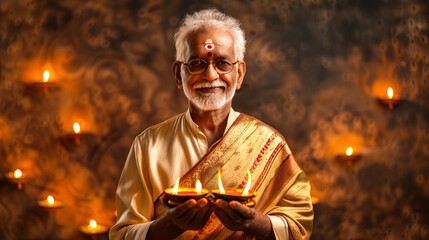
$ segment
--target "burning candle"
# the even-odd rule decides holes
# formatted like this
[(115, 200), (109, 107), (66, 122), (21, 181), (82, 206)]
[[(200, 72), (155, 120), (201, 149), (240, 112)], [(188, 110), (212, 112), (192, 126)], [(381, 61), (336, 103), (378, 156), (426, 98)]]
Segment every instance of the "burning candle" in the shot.
[(399, 105), (402, 102), (400, 98), (394, 98), (394, 91), (392, 87), (389, 87), (387, 90), (387, 98), (381, 98), (380, 101), (383, 104), (388, 106), (391, 111), (393, 109), (395, 105)]
[(81, 225), (80, 228), (81, 232), (82, 232), (89, 235), (94, 235), (104, 233), (108, 231), (108, 229), (106, 226), (99, 224), (93, 219), (91, 219), (88, 225)]
[(195, 184), (195, 188), (179, 187), (180, 178), (179, 176), (176, 180), (173, 188), (169, 188), (165, 190), (165, 194), (167, 195), (168, 199), (166, 204), (170, 206), (176, 206), (185, 201), (189, 199), (196, 199), (196, 200), (200, 199), (204, 197), (209, 193), (208, 189), (203, 188), (201, 183), (199, 179), (197, 179)]
[(223, 186), (221, 176), (221, 172), (219, 168), (218, 173), (218, 187), (220, 188), (212, 190), (212, 193), (216, 196), (214, 197), (219, 198), (228, 201), (235, 200), (241, 202), (246, 205), (249, 206), (254, 206), (254, 202), (250, 201), (255, 197), (257, 191), (250, 190), (251, 184), (251, 174), (248, 168), (247, 170), (247, 174), (248, 178), (247, 183), (244, 189), (228, 189), (230, 188), (225, 189)]
[(64, 206), (64, 203), (61, 201), (59, 201), (54, 199), (53, 196), (49, 195), (45, 200), (38, 201), (38, 205), (43, 208), (49, 209), (53, 209), (60, 208)]
[(25, 175), (20, 169), (17, 169), (13, 172), (9, 172), (9, 173), (6, 177), (9, 181), (9, 182), (17, 184), (18, 188), (18, 189), (22, 189), (22, 184), (28, 181), (29, 180)]

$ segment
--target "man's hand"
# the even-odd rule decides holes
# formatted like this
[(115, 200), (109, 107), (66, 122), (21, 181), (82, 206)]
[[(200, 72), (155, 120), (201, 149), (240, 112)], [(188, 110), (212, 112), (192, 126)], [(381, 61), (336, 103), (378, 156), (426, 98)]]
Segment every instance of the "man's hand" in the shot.
[(202, 228), (205, 224), (213, 211), (211, 205), (206, 198), (202, 198), (197, 201), (193, 199), (188, 200), (174, 208), (169, 208), (164, 216), (157, 220), (152, 223), (150, 227), (146, 239), (170, 239), (174, 238), (178, 236), (187, 230), (197, 230)]
[(272, 229), (271, 220), (266, 216), (259, 213), (252, 208), (247, 207), (236, 201), (227, 202), (221, 199), (217, 199), (214, 206), (214, 211), (216, 215), (221, 221), (224, 225), (227, 228), (234, 231), (244, 231), (245, 233), (261, 239), (275, 239), (274, 233)]
[(197, 201), (193, 199), (188, 200), (178, 206), (174, 208), (169, 208), (166, 214), (167, 218), (173, 222), (176, 226), (183, 230), (197, 230), (202, 228), (205, 224), (210, 216), (212, 212), (212, 208), (207, 199), (203, 198)]

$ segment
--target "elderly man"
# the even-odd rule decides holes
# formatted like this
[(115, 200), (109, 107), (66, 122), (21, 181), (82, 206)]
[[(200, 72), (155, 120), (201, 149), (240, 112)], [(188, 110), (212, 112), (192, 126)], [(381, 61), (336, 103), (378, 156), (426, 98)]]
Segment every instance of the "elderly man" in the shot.
[[(188, 111), (149, 128), (136, 137), (129, 154), (122, 173), (117, 190), (117, 200), (118, 220), (110, 232), (111, 239), (243, 239), (247, 238), (268, 239), (309, 239), (312, 230), (313, 212), (310, 197), (310, 185), (305, 175), (297, 164), (282, 135), (271, 127), (252, 117), (234, 111), (231, 106), (234, 94), (242, 85), (246, 69), (244, 60), (245, 46), (244, 34), (237, 20), (216, 10), (211, 9), (200, 11), (186, 17), (175, 35), (176, 47), (176, 60), (173, 64), (172, 69), (178, 88), (183, 91), (189, 101)], [(222, 173), (222, 183), (227, 188), (243, 188), (247, 181), (246, 168), (251, 172), (251, 189), (257, 191), (255, 208), (251, 208), (236, 201), (229, 202), (219, 199), (210, 201), (206, 198), (188, 200), (175, 207), (165, 207), (162, 200), (163, 191), (173, 185), (177, 177), (181, 177), (180, 185), (191, 187), (199, 178), (206, 189), (218, 189), (218, 168)]]

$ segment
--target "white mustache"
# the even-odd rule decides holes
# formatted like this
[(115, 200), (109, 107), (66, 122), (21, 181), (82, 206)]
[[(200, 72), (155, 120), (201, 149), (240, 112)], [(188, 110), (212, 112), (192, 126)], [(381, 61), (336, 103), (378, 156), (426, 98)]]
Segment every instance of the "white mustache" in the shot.
[(194, 88), (196, 89), (203, 88), (208, 88), (225, 87), (226, 89), (227, 85), (225, 82), (221, 81), (216, 81), (212, 82), (202, 81), (203, 82), (198, 82), (194, 84)]

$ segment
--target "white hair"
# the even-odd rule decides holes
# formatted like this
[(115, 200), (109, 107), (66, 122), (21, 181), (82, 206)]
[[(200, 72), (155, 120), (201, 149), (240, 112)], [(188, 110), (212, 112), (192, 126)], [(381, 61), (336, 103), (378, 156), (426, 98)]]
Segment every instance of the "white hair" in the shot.
[(186, 54), (189, 50), (188, 37), (193, 33), (212, 28), (226, 31), (232, 36), (234, 44), (233, 49), (236, 60), (243, 61), (246, 48), (246, 44), (245, 35), (240, 23), (238, 20), (221, 12), (216, 9), (208, 9), (195, 12), (191, 15), (187, 14), (174, 36), (176, 49), (176, 61), (186, 62)]

